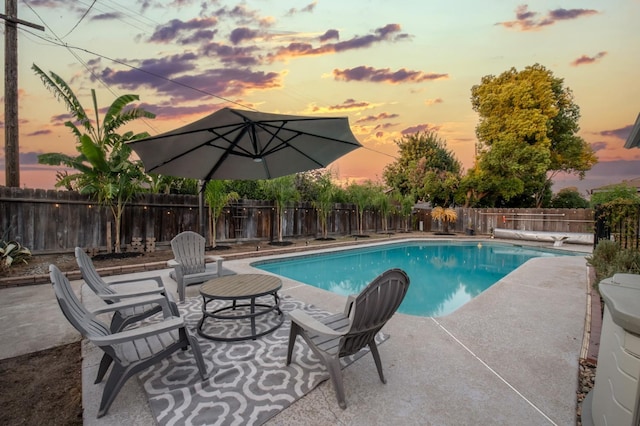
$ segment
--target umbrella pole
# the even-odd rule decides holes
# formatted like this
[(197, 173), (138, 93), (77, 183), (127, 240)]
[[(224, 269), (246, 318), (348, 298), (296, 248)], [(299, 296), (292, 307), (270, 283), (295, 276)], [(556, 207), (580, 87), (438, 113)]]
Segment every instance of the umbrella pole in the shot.
[(199, 179), (198, 186), (198, 216), (199, 232), (206, 240), (207, 236), (205, 230), (205, 220), (204, 197), (204, 181)]

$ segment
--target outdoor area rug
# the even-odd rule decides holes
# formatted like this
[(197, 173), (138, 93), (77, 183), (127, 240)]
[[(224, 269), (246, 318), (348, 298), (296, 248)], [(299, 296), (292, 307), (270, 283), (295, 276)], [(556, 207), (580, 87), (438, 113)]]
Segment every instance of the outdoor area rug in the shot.
[[(197, 338), (203, 353), (209, 376), (208, 381), (201, 381), (191, 349), (179, 352), (139, 374), (150, 403), (151, 409), (159, 425), (260, 425), (268, 420), (329, 378), (327, 371), (303, 340), (297, 339), (291, 364), (286, 366), (286, 354), (291, 320), (286, 319), (282, 326), (273, 332), (254, 340), (235, 342), (210, 341), (197, 335), (196, 327), (202, 315), (201, 309), (202, 297), (187, 298), (178, 305), (190, 331)], [(217, 321), (210, 319), (205, 323), (205, 332), (217, 335), (243, 335), (243, 328), (249, 327), (249, 320)], [(285, 314), (295, 309), (302, 309), (313, 316), (325, 316), (326, 312), (286, 296), (281, 296), (280, 307)], [(275, 314), (267, 314), (256, 319), (256, 327), (268, 329), (277, 319)], [(367, 348), (356, 355), (342, 360), (343, 368), (369, 352)], [(381, 343), (389, 337), (379, 333), (376, 340)], [(208, 304), (208, 309), (215, 309), (214, 305), (215, 301)]]

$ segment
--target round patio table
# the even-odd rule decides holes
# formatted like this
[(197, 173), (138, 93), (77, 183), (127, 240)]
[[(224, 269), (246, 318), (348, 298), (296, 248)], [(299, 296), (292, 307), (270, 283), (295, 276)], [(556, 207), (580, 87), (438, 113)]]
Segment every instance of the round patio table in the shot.
[[(256, 338), (270, 333), (282, 325), (284, 321), (284, 316), (279, 306), (280, 299), (277, 293), (282, 286), (282, 281), (274, 276), (263, 274), (237, 274), (212, 279), (204, 283), (200, 289), (200, 293), (203, 298), (202, 317), (197, 327), (199, 335), (212, 340), (223, 341), (238, 341)], [(251, 334), (240, 336), (229, 336), (213, 335), (204, 331), (203, 326), (205, 321), (210, 318), (217, 320), (231, 320), (236, 321), (248, 318), (250, 319)], [(275, 324), (267, 329), (259, 332), (256, 331), (256, 318), (275, 311), (277, 318)], [(215, 300), (231, 301), (231, 304), (211, 311), (207, 309), (208, 304)], [(263, 298), (258, 304), (255, 299), (264, 296), (273, 296), (273, 304), (266, 303)], [(238, 308), (248, 308), (248, 313), (237, 313)], [(244, 300), (248, 301), (245, 303), (237, 303)]]

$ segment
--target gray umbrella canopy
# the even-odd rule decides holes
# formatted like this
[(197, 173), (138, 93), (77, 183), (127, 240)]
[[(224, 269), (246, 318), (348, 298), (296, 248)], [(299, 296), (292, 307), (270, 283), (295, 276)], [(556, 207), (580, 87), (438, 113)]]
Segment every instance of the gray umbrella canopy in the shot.
[(176, 130), (148, 138), (130, 142), (132, 148), (143, 162), (146, 172), (151, 173), (199, 179), (206, 181), (213, 179), (269, 179), (309, 170), (325, 167), (335, 160), (361, 146), (353, 134), (346, 117), (319, 117), (276, 114), (224, 108), (210, 115)]

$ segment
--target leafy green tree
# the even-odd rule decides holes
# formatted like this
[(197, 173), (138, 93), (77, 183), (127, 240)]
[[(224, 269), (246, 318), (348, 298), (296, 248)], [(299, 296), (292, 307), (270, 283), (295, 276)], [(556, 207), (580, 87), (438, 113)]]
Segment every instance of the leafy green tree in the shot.
[(216, 247), (216, 224), (225, 206), (231, 202), (237, 201), (239, 199), (239, 195), (233, 191), (227, 191), (227, 185), (225, 181), (221, 180), (211, 180), (205, 185), (204, 197), (209, 209), (209, 240), (212, 247)]
[[(432, 198), (438, 189), (430, 187), (433, 182), (429, 175), (433, 173), (449, 172), (453, 175), (460, 176), (461, 165), (452, 152), (447, 149), (445, 141), (439, 138), (435, 132), (429, 131), (404, 136), (399, 140), (395, 141), (399, 150), (399, 158), (394, 162), (387, 165), (383, 172), (384, 181), (390, 187), (399, 191), (402, 195), (413, 194), (421, 199), (427, 200)], [(453, 194), (449, 197), (453, 200)], [(440, 198), (441, 194), (435, 196)]]
[(284, 210), (288, 204), (297, 201), (299, 198), (299, 193), (296, 187), (295, 175), (288, 175), (285, 176), (269, 180), (260, 181), (264, 192), (268, 199), (274, 201), (276, 208), (276, 214), (278, 218), (278, 242), (283, 242), (283, 232)]
[(310, 202), (316, 199), (321, 186), (325, 183), (324, 181), (325, 175), (329, 174), (329, 178), (331, 178), (331, 172), (325, 169), (317, 169), (315, 170), (307, 171), (298, 173), (295, 175), (296, 179), (296, 187), (300, 195), (300, 200)]
[(577, 189), (572, 187), (573, 188), (565, 188), (561, 190), (552, 198), (550, 203), (550, 207), (555, 208), (589, 208), (589, 201), (584, 198), (578, 191)]
[(554, 176), (560, 172), (583, 176), (597, 161), (591, 146), (575, 134), (578, 130), (579, 108), (574, 102), (571, 90), (565, 87), (562, 79), (554, 77), (552, 72), (536, 63), (519, 72), (513, 68), (496, 77), (492, 75), (484, 76), (480, 84), (472, 87), (472, 108), (480, 115), (476, 131), (479, 143), (475, 168), (484, 173), (474, 173), (475, 179), (484, 178), (491, 182), (483, 188), (497, 191), (498, 196), (507, 201), (516, 196), (535, 197), (536, 206), (540, 206)]
[(261, 180), (232, 180), (227, 182), (227, 187), (228, 191), (237, 193), (241, 199), (261, 200), (268, 198), (264, 192), (264, 187)]
[(460, 186), (461, 178), (460, 174), (444, 170), (429, 170), (424, 173), (423, 182), (423, 186), (419, 193), (421, 199), (425, 201), (429, 201), (434, 205), (438, 205), (449, 206), (453, 204), (455, 200), (455, 195), (458, 191)]
[(471, 207), (491, 207), (495, 205), (494, 195), (499, 192), (500, 179), (487, 171), (475, 166), (474, 166), (462, 177), (457, 194), (457, 201), (466, 208)]
[(602, 188), (596, 192), (592, 193), (590, 201), (591, 206), (594, 207), (603, 204), (619, 201), (628, 200), (626, 201), (636, 202), (640, 200), (640, 197), (637, 192), (637, 188), (624, 184), (615, 184), (617, 185), (612, 185), (606, 188)]
[(139, 118), (155, 118), (154, 114), (139, 108), (127, 108), (131, 102), (140, 100), (138, 96), (129, 94), (118, 97), (108, 108), (101, 122), (95, 91), (91, 91), (95, 117), (92, 121), (71, 88), (63, 79), (53, 72), (47, 74), (34, 64), (32, 68), (41, 79), (46, 87), (59, 99), (63, 101), (68, 111), (76, 121), (66, 121), (64, 125), (71, 130), (76, 139), (77, 157), (59, 153), (50, 153), (39, 155), (38, 163), (58, 166), (64, 165), (78, 172), (59, 175), (61, 179), (56, 182), (56, 187), (72, 188), (83, 194), (89, 194), (95, 197), (99, 204), (109, 207), (113, 215), (115, 228), (115, 251), (120, 252), (120, 234), (122, 214), (125, 206), (141, 188), (146, 179), (141, 162), (130, 160), (131, 149), (126, 142), (148, 137), (146, 132), (136, 134), (131, 131), (121, 134), (116, 131), (124, 125)]

